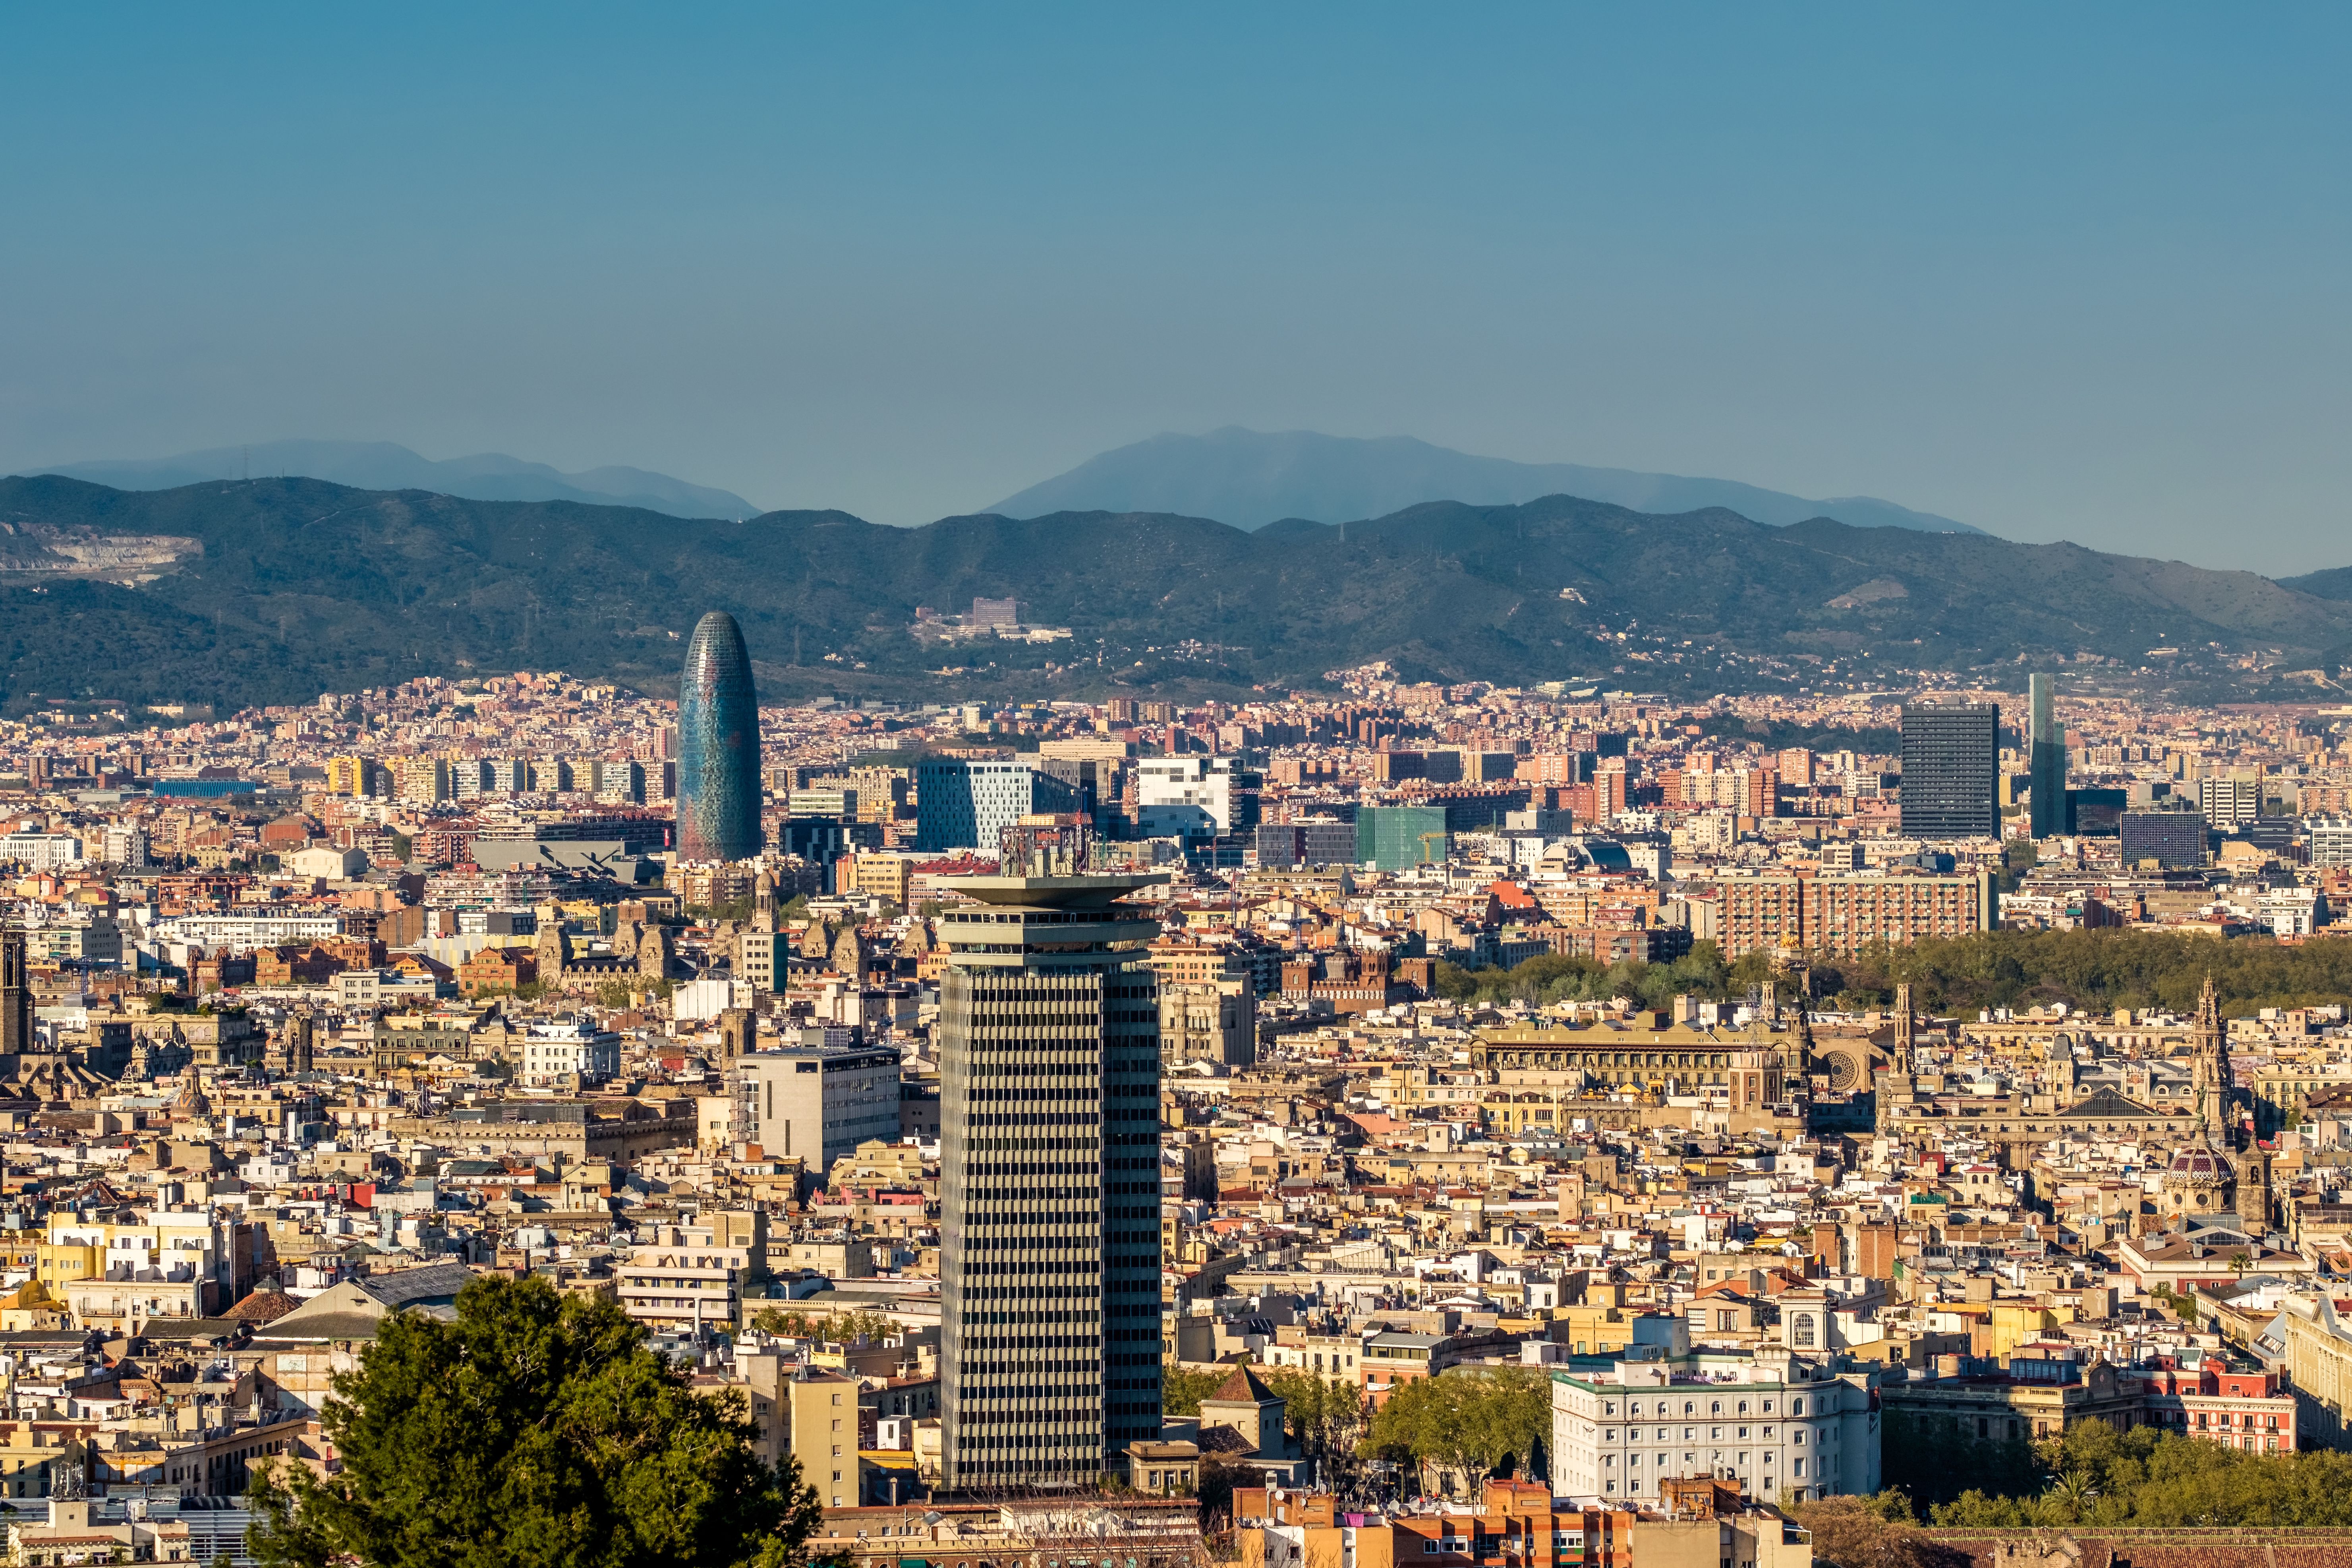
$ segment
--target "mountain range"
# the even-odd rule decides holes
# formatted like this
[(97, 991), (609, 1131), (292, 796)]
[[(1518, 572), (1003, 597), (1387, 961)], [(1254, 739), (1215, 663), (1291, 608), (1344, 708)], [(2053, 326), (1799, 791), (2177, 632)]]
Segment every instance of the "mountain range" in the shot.
[[(1079, 511), (1155, 512), (1214, 519), (1248, 531), (1288, 518), (1334, 523), (1379, 518), (1423, 502), (1452, 500), (1480, 506), (1515, 504), (1564, 493), (1662, 515), (1722, 507), (1768, 525), (1784, 526), (1824, 516), (1858, 527), (1899, 527), (1934, 532), (1979, 532), (1969, 525), (1866, 496), (1809, 500), (1733, 480), (1685, 477), (1571, 464), (1530, 464), (1470, 455), (1408, 437), (1360, 439), (1302, 432), (1262, 433), (1230, 426), (1202, 436), (1163, 435), (1112, 450), (983, 510), (1015, 518)], [(467, 500), (574, 502), (628, 506), (683, 518), (746, 518), (760, 510), (740, 496), (643, 469), (613, 465), (573, 474), (494, 452), (436, 461), (389, 442), (281, 440), (151, 458), (89, 461), (33, 470), (131, 490), (156, 490), (261, 475), (311, 478), (368, 490), (423, 490)]]
[(1202, 436), (1161, 435), (1107, 452), (984, 510), (1006, 516), (1031, 517), (1066, 511), (1163, 512), (1217, 519), (1246, 531), (1288, 518), (1334, 523), (1381, 517), (1422, 502), (1450, 500), (1477, 506), (1517, 504), (1564, 493), (1648, 513), (1680, 513), (1721, 507), (1767, 525), (1785, 526), (1824, 516), (1855, 527), (1896, 527), (1933, 532), (1981, 532), (1969, 525), (1866, 496), (1810, 500), (1732, 480), (1685, 477), (1571, 464), (1533, 464), (1474, 456), (1408, 437), (1349, 438), (1301, 431), (1264, 433), (1231, 426)]
[[(49, 475), (0, 481), (0, 699), (12, 710), (101, 695), (133, 701), (297, 702), (408, 678), (556, 668), (661, 692), (674, 689), (685, 636), (704, 611), (725, 607), (742, 622), (764, 693), (950, 699), (1318, 685), (1326, 671), (1387, 658), (1408, 679), (1590, 683), (1673, 693), (1902, 685), (1905, 670), (1972, 670), (1999, 682), (2029, 662), (2211, 691), (2344, 662), (2352, 645), (2352, 605), (2253, 575), (1983, 535), (1857, 527), (1822, 518), (1775, 528), (1718, 508), (1664, 516), (1566, 495), (1501, 507), (1438, 501), (1337, 526), (1292, 520), (1249, 531), (1204, 519), (1156, 513), (1067, 512), (1024, 520), (981, 513), (901, 530), (834, 511), (778, 511), (732, 522), (565, 501), (498, 502), (274, 478), (129, 492)], [(937, 635), (977, 596), (1016, 598), (1024, 623), (1069, 632), (1048, 641)], [(2228, 664), (2243, 654), (2273, 667), (2265, 678)]]
[(685, 518), (746, 518), (760, 508), (731, 492), (688, 483), (668, 476), (626, 466), (606, 466), (574, 474), (494, 452), (443, 460), (429, 459), (404, 447), (386, 442), (280, 440), (249, 446), (212, 448), (163, 458), (91, 461), (35, 470), (131, 490), (162, 490), (213, 480), (240, 479), (256, 474), (306, 477), (370, 490), (424, 490), (471, 500), (536, 501), (561, 500), (633, 507)]

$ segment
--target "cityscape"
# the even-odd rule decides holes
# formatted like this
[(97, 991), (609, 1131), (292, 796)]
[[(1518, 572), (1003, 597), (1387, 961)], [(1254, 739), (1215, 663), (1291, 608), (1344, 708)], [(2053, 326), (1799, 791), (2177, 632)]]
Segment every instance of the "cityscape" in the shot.
[[(258, 1440), (332, 1473), (329, 1391), (386, 1314), (444, 1310), (470, 1274), (529, 1277), (617, 1305), (661, 1352), (762, 1412), (761, 1455), (797, 1462), (825, 1511), (817, 1549), (873, 1555), (917, 1500), (982, 1551), (1009, 1551), (1002, 1500), (1102, 1493), (1160, 1553), (1221, 1538), (1282, 1559), (1343, 1528), (1633, 1541), (1727, 1529), (1771, 1561), (1810, 1504), (1903, 1489), (1946, 1502), (2086, 1422), (2271, 1456), (2335, 1444), (2352, 1342), (2334, 1306), (2352, 1100), (2338, 944), (2352, 927), (2352, 710), (2145, 709), (2032, 673), (2024, 689), (1697, 702), (1402, 682), (1384, 665), (1340, 672), (1339, 691), (1238, 701), (761, 706), (738, 625), (712, 610), (686, 646), (677, 704), (551, 671), (404, 684), (159, 727), (85, 732), (35, 716), (0, 731), (12, 919), (5, 938), (7, 1104), (17, 1496), (44, 1493), (66, 1461), (117, 1491), (205, 1474), (177, 1518), (226, 1539)], [(1415, 1387), (1464, 1380), (1520, 1403), (1510, 1444), (1416, 1407)], [(173, 1411), (173, 1366), (233, 1378), (200, 1426)], [(154, 1513), (106, 1527), (133, 1544), (173, 1538)]]
[(2352, 1561), (2352, 613), (2340, 285), (2352, 18), (2320, 10), (2236, 14), (1302, 7), (1181, 13), (1017, 6), (173, 10), (12, 15), (0, 342), (0, 1565), (337, 1568), (2334, 1568)]

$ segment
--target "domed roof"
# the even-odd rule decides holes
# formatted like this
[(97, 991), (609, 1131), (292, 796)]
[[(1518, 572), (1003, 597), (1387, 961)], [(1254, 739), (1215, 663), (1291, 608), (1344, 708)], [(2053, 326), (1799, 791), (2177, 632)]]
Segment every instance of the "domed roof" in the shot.
[(173, 1106), (174, 1119), (194, 1119), (209, 1116), (211, 1108), (207, 1097), (203, 1093), (197, 1072), (192, 1066), (185, 1070), (181, 1089)]
[(2167, 1169), (2168, 1178), (2221, 1180), (2231, 1174), (2230, 1167), (2221, 1154), (2210, 1148), (2193, 1145), (2185, 1148), (2176, 1154)]

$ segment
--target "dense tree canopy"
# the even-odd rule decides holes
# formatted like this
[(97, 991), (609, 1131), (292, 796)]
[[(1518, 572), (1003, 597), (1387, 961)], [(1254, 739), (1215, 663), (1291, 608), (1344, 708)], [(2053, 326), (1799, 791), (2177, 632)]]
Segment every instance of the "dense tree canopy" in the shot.
[[(1368, 1403), (1360, 1386), (1327, 1379), (1297, 1368), (1252, 1365), (1250, 1370), (1269, 1391), (1284, 1401), (1286, 1430), (1297, 1451), (1315, 1462), (1318, 1485), (1345, 1492), (1353, 1490), (1359, 1466), (1358, 1446), (1363, 1438), (1370, 1415)], [(1229, 1370), (1196, 1372), (1163, 1363), (1162, 1378), (1162, 1411), (1170, 1416), (1199, 1415), (1202, 1403), (1232, 1375)]]
[(1419, 1460), (1450, 1470), (1466, 1490), (1477, 1479), (1539, 1454), (1550, 1428), (1549, 1381), (1529, 1368), (1499, 1368), (1453, 1372), (1401, 1384), (1381, 1406), (1362, 1444), (1370, 1455), (1395, 1461)]
[(1441, 962), (1437, 967), (1438, 993), (1457, 1001), (1493, 1004), (1517, 1002), (1534, 1005), (1628, 997), (1645, 1006), (1664, 1006), (1675, 994), (1689, 994), (1711, 998), (1725, 994), (1733, 980), (1712, 942), (1701, 942), (1685, 957), (1660, 965), (1623, 963), (1612, 965), (1576, 956), (1547, 954), (1527, 960), (1514, 968), (1469, 971)]
[(1360, 1387), (1296, 1368), (1272, 1367), (1257, 1369), (1257, 1374), (1269, 1391), (1285, 1400), (1286, 1426), (1297, 1450), (1315, 1462), (1318, 1485), (1345, 1494), (1355, 1491), (1360, 1462), (1358, 1448), (1366, 1433), (1370, 1414), (1368, 1399)]
[(1949, 1429), (1939, 1418), (1925, 1420), (1898, 1409), (1884, 1415), (1882, 1450), (1884, 1484), (1923, 1510), (1951, 1501), (1970, 1489), (1991, 1495), (2032, 1494), (2039, 1491), (2048, 1472), (2031, 1441), (2024, 1439), (1981, 1438)]
[(2151, 1527), (2209, 1525), (2352, 1527), (2352, 1455), (2326, 1450), (2277, 1455), (2252, 1453), (2143, 1427), (2119, 1434), (2102, 1422), (2079, 1424), (2063, 1437), (2036, 1446), (2045, 1481), (2038, 1493), (2002, 1496), (1972, 1489), (1931, 1510), (1936, 1524), (1968, 1527), (2097, 1525)]
[(793, 1563), (822, 1515), (793, 1459), (772, 1470), (751, 1447), (756, 1432), (733, 1394), (716, 1400), (691, 1392), (685, 1373), (646, 1347), (644, 1329), (608, 1302), (560, 1294), (544, 1280), (476, 1278), (458, 1294), (455, 1322), (411, 1312), (387, 1320), (355, 1372), (340, 1377), (321, 1419), (343, 1468), (325, 1480), (290, 1465), (256, 1476), (252, 1550), (266, 1568), (314, 1568), (350, 1561), (373, 1568), (729, 1568)]
[[(1839, 1006), (1858, 1010), (1891, 1006), (1897, 984), (1912, 983), (1917, 1005), (1938, 1012), (1972, 1014), (1979, 1008), (2059, 1002), (2098, 1012), (2158, 1007), (2189, 1013), (2210, 972), (2226, 1014), (2247, 1016), (2261, 1007), (2327, 1004), (2352, 993), (2352, 942), (2316, 941), (2292, 947), (2264, 937), (2228, 940), (2149, 929), (1993, 932), (1874, 948), (1852, 958), (1815, 954), (1811, 972), (1817, 994)], [(1466, 1002), (1539, 1004), (1624, 997), (1645, 1006), (1664, 1006), (1677, 994), (1720, 1000), (1738, 997), (1769, 973), (1769, 955), (1759, 951), (1726, 964), (1713, 943), (1702, 942), (1673, 963), (1601, 965), (1591, 960), (1543, 954), (1510, 969), (1464, 970), (1441, 963), (1437, 986), (1443, 994)]]

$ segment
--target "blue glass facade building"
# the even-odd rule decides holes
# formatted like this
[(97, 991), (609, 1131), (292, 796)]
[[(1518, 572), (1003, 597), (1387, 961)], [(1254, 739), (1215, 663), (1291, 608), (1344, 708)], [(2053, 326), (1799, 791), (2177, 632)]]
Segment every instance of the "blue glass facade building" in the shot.
[(761, 847), (759, 721), (751, 663), (740, 626), (730, 614), (714, 611), (701, 617), (689, 642), (679, 689), (676, 851), (680, 861), (735, 861), (757, 857)]
[(2064, 730), (2054, 720), (2053, 678), (2036, 673), (2029, 677), (2030, 736), (2029, 741), (2030, 829), (2033, 837), (2039, 839), (2075, 831), (2068, 820), (2067, 783), (2068, 763)]

